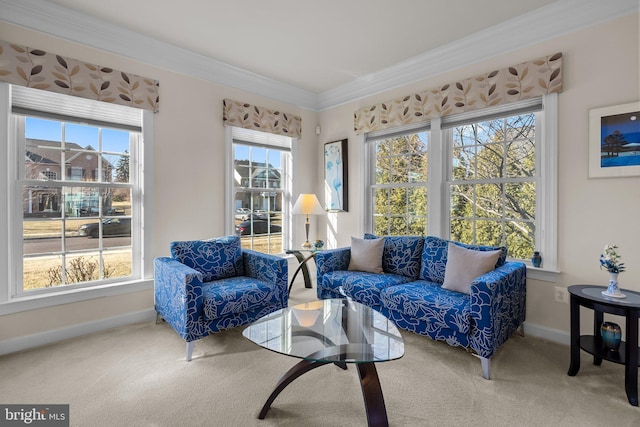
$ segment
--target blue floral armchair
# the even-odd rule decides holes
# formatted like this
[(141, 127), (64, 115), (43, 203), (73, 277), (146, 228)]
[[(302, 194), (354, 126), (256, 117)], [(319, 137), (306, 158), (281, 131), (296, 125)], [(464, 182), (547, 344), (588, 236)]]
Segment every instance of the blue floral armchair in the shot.
[(288, 265), (286, 259), (258, 252), (242, 249), (239, 236), (228, 236), (208, 240), (178, 241), (170, 243), (171, 257), (160, 257), (155, 259), (154, 266), (155, 283), (154, 290), (156, 311), (186, 342), (186, 360), (191, 361), (195, 341), (210, 334), (249, 323), (288, 305)]

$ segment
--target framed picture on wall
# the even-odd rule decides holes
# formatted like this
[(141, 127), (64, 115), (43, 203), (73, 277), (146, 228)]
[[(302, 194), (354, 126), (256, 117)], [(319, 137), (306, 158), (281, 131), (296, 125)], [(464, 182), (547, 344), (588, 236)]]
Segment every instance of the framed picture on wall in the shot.
[(631, 103), (589, 110), (589, 178), (640, 176), (640, 102)]
[(324, 168), (325, 210), (330, 211), (348, 211), (348, 164), (347, 139), (326, 143), (324, 145)]

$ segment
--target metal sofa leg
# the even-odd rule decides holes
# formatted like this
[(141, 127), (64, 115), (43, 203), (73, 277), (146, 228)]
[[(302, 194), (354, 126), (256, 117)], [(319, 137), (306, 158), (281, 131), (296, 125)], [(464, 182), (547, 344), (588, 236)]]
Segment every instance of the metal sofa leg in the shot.
[(484, 379), (490, 380), (490, 358), (484, 358), (486, 357), (477, 356), (480, 358), (482, 367), (482, 375)]
[(192, 355), (195, 342), (196, 341), (186, 342), (186, 361), (188, 362), (192, 360)]

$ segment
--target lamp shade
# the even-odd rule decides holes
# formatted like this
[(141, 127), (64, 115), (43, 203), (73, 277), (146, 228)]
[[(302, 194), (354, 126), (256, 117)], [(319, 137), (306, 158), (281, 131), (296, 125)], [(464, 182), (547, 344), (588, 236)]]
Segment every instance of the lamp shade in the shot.
[(294, 214), (316, 215), (320, 215), (325, 213), (317, 198), (315, 194), (300, 194), (293, 207), (292, 212)]

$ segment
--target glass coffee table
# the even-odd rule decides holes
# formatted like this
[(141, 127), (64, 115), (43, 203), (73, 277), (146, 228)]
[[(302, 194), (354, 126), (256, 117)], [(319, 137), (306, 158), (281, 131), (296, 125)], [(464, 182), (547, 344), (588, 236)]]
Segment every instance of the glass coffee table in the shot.
[(333, 363), (346, 371), (348, 363), (357, 366), (369, 426), (389, 426), (382, 391), (374, 363), (394, 360), (404, 356), (404, 344), (400, 333), (394, 324), (380, 313), (362, 304), (346, 299), (329, 299), (305, 303), (279, 310), (264, 317), (251, 324), (243, 331), (243, 336), (262, 347), (284, 355), (302, 359), (281, 377), (259, 414), (258, 419), (264, 419), (271, 405), (280, 392), (301, 375), (318, 367)]

